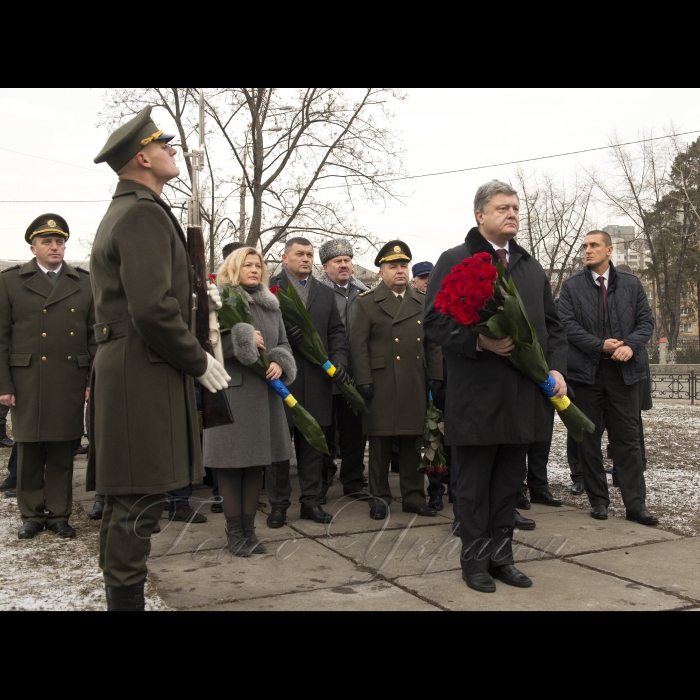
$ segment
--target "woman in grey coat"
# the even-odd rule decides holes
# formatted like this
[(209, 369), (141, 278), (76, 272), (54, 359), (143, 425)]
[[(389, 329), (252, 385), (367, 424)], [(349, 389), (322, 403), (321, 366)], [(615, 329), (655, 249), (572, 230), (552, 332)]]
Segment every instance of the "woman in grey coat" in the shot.
[(257, 362), (260, 350), (266, 351), (271, 363), (267, 378), (289, 385), (296, 380), (297, 370), (291, 347), (288, 343), (278, 300), (268, 291), (268, 273), (262, 257), (254, 248), (243, 248), (228, 258), (218, 276), (219, 287), (233, 287), (243, 292), (250, 305), (255, 325), (239, 324), (224, 339), (225, 366), (231, 379), (227, 393), (235, 420), (233, 425), (204, 431), (204, 454), (206, 466), (218, 470), (219, 488), (226, 520), (229, 549), (234, 556), (246, 557), (267, 552), (255, 535), (255, 522), (262, 483), (263, 467), (291, 459), (293, 452), (283, 401), (267, 382), (246, 367)]

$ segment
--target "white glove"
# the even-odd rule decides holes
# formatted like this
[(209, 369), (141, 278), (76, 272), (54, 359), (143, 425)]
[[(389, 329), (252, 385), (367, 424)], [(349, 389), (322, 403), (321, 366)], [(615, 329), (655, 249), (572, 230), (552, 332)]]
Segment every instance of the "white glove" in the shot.
[(213, 283), (209, 282), (208, 283), (209, 309), (210, 313), (218, 311), (222, 308), (223, 304), (220, 293), (217, 287)]
[(227, 389), (231, 378), (227, 373), (222, 365), (212, 356), (208, 354), (208, 366), (206, 374), (198, 380), (205, 389), (213, 393)]

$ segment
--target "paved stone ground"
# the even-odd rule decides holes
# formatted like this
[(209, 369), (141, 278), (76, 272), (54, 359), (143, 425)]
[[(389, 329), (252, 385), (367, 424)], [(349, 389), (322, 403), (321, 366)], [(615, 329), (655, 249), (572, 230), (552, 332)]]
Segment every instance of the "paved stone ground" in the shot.
[[(259, 537), (271, 539), (268, 555), (249, 560), (232, 559), (225, 551), (224, 516), (210, 514), (208, 490), (195, 492), (195, 502), (210, 519), (207, 525), (187, 527), (162, 520), (163, 534), (155, 538), (150, 568), (152, 582), (164, 604), (175, 610), (234, 611), (479, 611), (502, 610), (525, 611), (682, 611), (700, 609), (700, 540), (611, 518), (606, 524), (593, 521), (586, 510), (568, 506), (558, 510), (537, 506), (528, 514), (538, 522), (538, 532), (516, 534), (518, 566), (536, 583), (532, 590), (520, 591), (499, 584), (498, 594), (487, 596), (468, 591), (460, 576), (460, 542), (452, 536), (452, 510), (449, 505), (439, 519), (423, 519), (403, 514), (400, 503), (392, 506), (390, 521), (384, 524), (369, 521), (367, 505), (338, 501), (343, 494), (337, 483), (330, 493), (329, 509), (337, 518), (330, 528), (300, 521), (297, 501), (291, 510), (288, 526), (276, 532), (265, 528), (266, 515), (258, 514)], [(76, 463), (76, 499), (89, 507), (92, 498), (84, 490), (84, 469)], [(398, 477), (392, 477), (393, 491), (399, 496)]]

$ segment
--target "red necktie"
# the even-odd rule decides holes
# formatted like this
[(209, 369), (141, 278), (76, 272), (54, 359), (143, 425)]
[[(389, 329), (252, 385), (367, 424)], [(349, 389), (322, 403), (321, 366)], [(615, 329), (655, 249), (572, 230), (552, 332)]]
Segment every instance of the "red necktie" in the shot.
[(605, 278), (601, 276), (598, 279), (602, 292), (603, 296), (604, 314), (606, 321), (606, 331), (604, 335), (604, 339), (608, 341), (607, 330), (608, 306), (608, 292)]
[(503, 264), (506, 271), (509, 269), (509, 265), (507, 253), (505, 249), (499, 249), (495, 251), (498, 257), (499, 257)]

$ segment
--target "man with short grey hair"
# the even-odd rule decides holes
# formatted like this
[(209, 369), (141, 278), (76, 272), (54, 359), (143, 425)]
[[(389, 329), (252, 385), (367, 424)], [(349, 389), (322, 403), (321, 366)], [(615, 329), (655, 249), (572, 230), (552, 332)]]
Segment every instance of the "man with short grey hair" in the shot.
[(488, 253), (495, 264), (500, 261), (520, 292), (526, 310), (536, 330), (556, 384), (557, 397), (566, 396), (567, 338), (552, 296), (550, 283), (541, 265), (515, 241), (520, 225), (520, 203), (517, 193), (509, 184), (493, 181), (480, 188), (475, 199), (475, 213), (478, 226), (469, 233), (464, 244), (442, 255), (429, 284), (425, 323), (427, 337), (443, 347), (448, 369), (446, 409), (446, 443), (452, 447), (455, 513), (464, 547), (462, 557), (463, 577), (469, 588), (482, 593), (495, 593), (496, 581), (518, 588), (530, 588), (533, 582), (515, 568), (512, 547), (517, 499), (525, 479), (528, 445), (552, 439), (554, 410), (537, 385), (505, 361), (514, 348), (513, 339), (494, 340), (459, 327), (454, 320), (438, 312), (435, 303), (443, 281), (457, 265), (476, 254)]
[[(327, 442), (332, 453), (338, 434), (342, 463), (340, 477), (345, 496), (359, 500), (369, 496), (364, 489), (365, 453), (365, 441), (362, 415), (355, 415), (338, 388), (333, 388), (333, 413), (331, 426), (327, 431)], [(340, 314), (349, 340), (356, 302), (363, 293), (369, 291), (368, 287), (355, 277), (353, 264), (354, 250), (350, 242), (344, 239), (337, 239), (326, 242), (318, 252), (325, 272), (318, 279), (319, 283), (333, 290)], [(326, 457), (324, 465), (324, 490), (326, 494), (332, 483), (334, 469), (332, 457)], [(353, 376), (352, 368), (348, 367), (349, 375)]]

